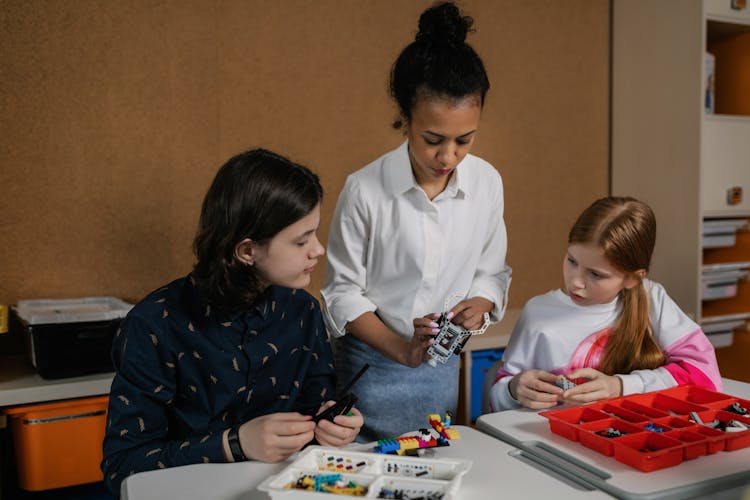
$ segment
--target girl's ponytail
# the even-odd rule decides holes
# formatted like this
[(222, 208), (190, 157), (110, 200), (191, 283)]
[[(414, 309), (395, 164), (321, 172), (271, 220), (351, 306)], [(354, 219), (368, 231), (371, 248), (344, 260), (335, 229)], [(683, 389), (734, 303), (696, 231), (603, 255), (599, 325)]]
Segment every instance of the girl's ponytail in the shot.
[(638, 284), (629, 289), (622, 290), (621, 295), (622, 308), (620, 316), (610, 334), (606, 349), (599, 367), (600, 371), (609, 375), (620, 374), (626, 374), (638, 369), (654, 369), (664, 364), (665, 358), (661, 349), (654, 339), (649, 317), (649, 300), (643, 282), (639, 280)]
[(665, 356), (653, 336), (649, 313), (649, 298), (639, 273), (648, 271), (656, 239), (656, 222), (654, 214), (649, 206), (631, 197), (607, 197), (595, 201), (579, 217), (569, 234), (568, 243), (590, 243), (599, 246), (608, 261), (627, 276), (638, 280), (637, 284), (620, 292), (622, 308), (621, 313), (611, 332), (598, 369), (610, 375), (628, 373), (638, 369), (654, 369), (664, 364)]

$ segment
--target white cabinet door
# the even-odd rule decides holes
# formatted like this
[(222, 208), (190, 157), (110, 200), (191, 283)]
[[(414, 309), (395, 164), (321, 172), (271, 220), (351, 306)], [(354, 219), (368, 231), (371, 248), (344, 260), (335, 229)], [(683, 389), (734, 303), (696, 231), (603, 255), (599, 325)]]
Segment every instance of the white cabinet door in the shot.
[[(703, 122), (702, 156), (701, 169), (701, 201), (704, 216), (730, 216), (750, 214), (750, 117), (706, 116)], [(742, 202), (732, 205), (730, 190), (740, 187)]]

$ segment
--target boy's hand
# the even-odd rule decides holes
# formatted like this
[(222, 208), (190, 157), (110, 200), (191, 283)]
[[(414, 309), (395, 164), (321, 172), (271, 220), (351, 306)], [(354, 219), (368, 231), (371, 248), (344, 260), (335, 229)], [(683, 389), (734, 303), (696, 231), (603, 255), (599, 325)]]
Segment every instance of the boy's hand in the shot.
[(454, 324), (460, 326), (466, 330), (476, 330), (481, 328), (484, 323), (483, 315), (492, 311), (494, 305), (490, 300), (480, 297), (473, 297), (461, 301), (452, 308), (448, 314), (448, 319)]
[(239, 430), (239, 438), (243, 451), (248, 458), (266, 462), (279, 462), (284, 460), (301, 449), (313, 439), (316, 426), (311, 416), (295, 413), (277, 413), (261, 416), (242, 424)]
[(434, 342), (434, 337), (439, 333), (439, 327), (437, 321), (441, 315), (437, 313), (433, 313), (420, 318), (413, 319), (414, 333), (407, 347), (406, 361), (405, 365), (414, 368), (429, 360), (430, 356), (427, 354), (427, 350)]
[(622, 382), (619, 377), (607, 375), (599, 371), (592, 368), (582, 368), (570, 372), (567, 377), (571, 379), (583, 378), (589, 381), (580, 383), (575, 387), (564, 392), (563, 397), (566, 402), (584, 403), (621, 396), (622, 394)]
[(512, 396), (523, 406), (533, 409), (541, 409), (553, 407), (562, 399), (563, 391), (561, 388), (555, 385), (556, 375), (540, 370), (528, 370), (515, 375), (511, 380), (509, 384), (509, 389)]
[[(341, 447), (354, 441), (360, 430), (364, 422), (363, 416), (356, 408), (352, 408), (348, 415), (336, 415), (333, 422), (326, 419), (321, 419), (317, 424), (314, 431), (314, 435), (318, 443), (325, 446)], [(320, 412), (333, 405), (335, 401), (329, 401), (321, 407)]]

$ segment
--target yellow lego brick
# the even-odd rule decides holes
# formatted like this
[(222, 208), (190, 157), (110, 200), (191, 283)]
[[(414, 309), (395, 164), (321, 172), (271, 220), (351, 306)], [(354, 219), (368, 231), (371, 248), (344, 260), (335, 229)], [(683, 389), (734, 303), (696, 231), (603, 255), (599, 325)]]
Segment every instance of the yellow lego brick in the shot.
[(410, 438), (403, 438), (399, 439), (399, 442), (401, 446), (401, 448), (405, 450), (419, 448), (419, 441), (417, 438), (413, 438), (409, 437)]
[(460, 439), (460, 433), (456, 430), (452, 428), (448, 428), (444, 430), (444, 435), (447, 439), (452, 440), (456, 440)]

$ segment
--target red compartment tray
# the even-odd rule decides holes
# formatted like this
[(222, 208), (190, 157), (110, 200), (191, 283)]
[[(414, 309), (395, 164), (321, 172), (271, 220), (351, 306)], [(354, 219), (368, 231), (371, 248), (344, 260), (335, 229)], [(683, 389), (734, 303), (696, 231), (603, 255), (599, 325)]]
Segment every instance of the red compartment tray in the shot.
[[(733, 419), (750, 426), (750, 401), (729, 395), (693, 386), (683, 386), (665, 390), (610, 399), (585, 405), (545, 411), (539, 413), (548, 419), (551, 431), (585, 446), (644, 472), (648, 472), (680, 464), (684, 460), (689, 460), (723, 451), (732, 451), (750, 446), (750, 429), (728, 432), (722, 429)], [(733, 405), (747, 411), (744, 415), (729, 410)], [(706, 426), (717, 421), (718, 428)], [(704, 425), (695, 422), (696, 416)]]

